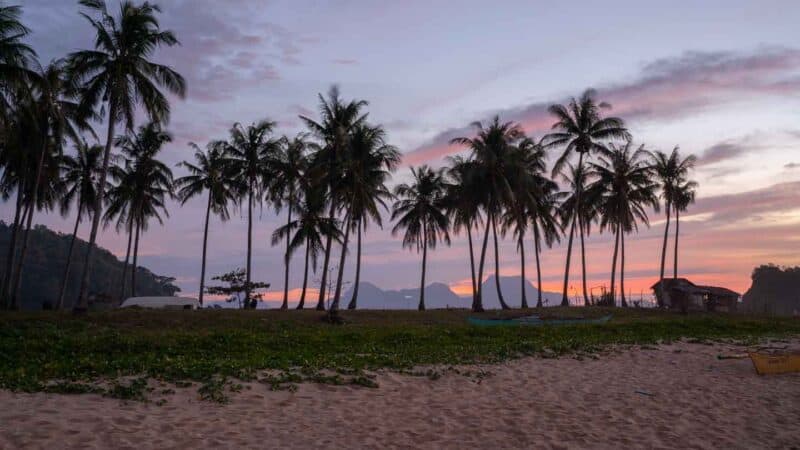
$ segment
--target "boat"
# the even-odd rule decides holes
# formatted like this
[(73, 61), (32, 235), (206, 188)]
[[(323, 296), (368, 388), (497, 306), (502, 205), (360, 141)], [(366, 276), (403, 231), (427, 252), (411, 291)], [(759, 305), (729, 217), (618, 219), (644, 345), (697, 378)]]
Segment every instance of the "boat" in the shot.
[(131, 297), (125, 300), (120, 306), (120, 308), (133, 308), (133, 307), (149, 309), (171, 309), (192, 310), (200, 308), (198, 299), (188, 297), (152, 296), (150, 297)]
[(779, 374), (796, 372), (800, 372), (800, 353), (781, 353), (775, 354), (755, 352), (748, 353), (756, 370), (759, 375), (774, 374)]
[(544, 319), (537, 315), (505, 319), (480, 318), (474, 317), (468, 317), (468, 323), (479, 326), (516, 326), (520, 325), (529, 326), (564, 325), (593, 324), (603, 324), (608, 322), (612, 317), (612, 315), (608, 315), (598, 318), (591, 319), (583, 318), (562, 318)]

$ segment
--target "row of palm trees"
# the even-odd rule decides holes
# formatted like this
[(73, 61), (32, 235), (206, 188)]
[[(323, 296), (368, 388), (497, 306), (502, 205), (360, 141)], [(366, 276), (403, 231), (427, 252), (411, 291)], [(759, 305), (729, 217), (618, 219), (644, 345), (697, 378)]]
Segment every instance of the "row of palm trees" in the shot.
[[(319, 117), (300, 116), (308, 131), (291, 137), (277, 135), (274, 122), (267, 120), (232, 127), (226, 140), (211, 141), (203, 149), (193, 143), (194, 160), (178, 164), (189, 174), (179, 178), (157, 157), (172, 136), (166, 131), (170, 110), (168, 93), (183, 98), (187, 87), (180, 74), (149, 59), (158, 48), (179, 45), (174, 33), (160, 29), (156, 4), (123, 2), (117, 14), (111, 14), (102, 0), (84, 0), (85, 16), (96, 36), (93, 49), (77, 51), (42, 68), (36, 61), (36, 53), (22, 42), (29, 30), (20, 23), (20, 8), (0, 6), (0, 166), (0, 194), (8, 201), (16, 194), (14, 226), (0, 290), (6, 307), (16, 308), (34, 213), (58, 208), (65, 216), (74, 205), (76, 212), (73, 236), (56, 307), (63, 308), (78, 229), (83, 220), (92, 219), (75, 312), (84, 312), (88, 305), (88, 285), (97, 233), (101, 222), (128, 236), (119, 296), (135, 295), (139, 242), (153, 220), (161, 224), (168, 215), (167, 201), (173, 197), (183, 204), (195, 197), (206, 196), (200, 289), (201, 304), (204, 294), (208, 235), (212, 216), (226, 221), (234, 210), (248, 216), (245, 299), (251, 299), (254, 208), (265, 204), (286, 215), (286, 223), (274, 230), (271, 245), (284, 245), (284, 288), (281, 309), (288, 308), (289, 265), (294, 253), (304, 250), (304, 277), (298, 308), (305, 308), (309, 271), (323, 261), (316, 309), (325, 309), (325, 300), (332, 294), (331, 310), (340, 309), (344, 273), (353, 233), (356, 241), (355, 282), (348, 308), (357, 308), (363, 235), (371, 224), (382, 228), (384, 214), (390, 211), (394, 234), (403, 233), (403, 245), (423, 253), (419, 309), (425, 309), (424, 290), (428, 248), (450, 243), (451, 234), (466, 232), (469, 249), (474, 311), (483, 311), (483, 283), (490, 233), (494, 255), (494, 273), (499, 274), (499, 240), (511, 233), (519, 251), (523, 286), (520, 307), (529, 307), (525, 292), (525, 241), (532, 236), (539, 287), (541, 283), (540, 252), (563, 238), (568, 240), (562, 304), (566, 304), (573, 243), (576, 233), (580, 240), (584, 302), (591, 303), (586, 289), (585, 238), (594, 226), (614, 234), (610, 300), (615, 299), (616, 269), (619, 255), (621, 301), (625, 306), (624, 287), (625, 236), (648, 224), (648, 208), (658, 210), (663, 199), (667, 220), (660, 267), (663, 280), (669, 226), (674, 212), (676, 225), (674, 277), (677, 273), (678, 218), (693, 200), (696, 184), (688, 179), (695, 157), (682, 159), (676, 148), (670, 155), (634, 146), (622, 119), (602, 114), (608, 107), (589, 89), (580, 98), (549, 108), (555, 120), (552, 131), (539, 140), (526, 136), (520, 125), (495, 118), (487, 123), (475, 122), (475, 135), (452, 140), (462, 154), (448, 159), (446, 167), (436, 169), (426, 166), (411, 168), (411, 181), (389, 189), (390, 178), (401, 162), (400, 152), (387, 142), (385, 129), (368, 121), (366, 100), (344, 101), (335, 85), (326, 96), (319, 95)], [(107, 119), (105, 145), (87, 145), (86, 140), (98, 140), (90, 123)], [(329, 268), (335, 266), (337, 271), (332, 293), (327, 292)], [(546, 170), (550, 150), (561, 150), (550, 171)], [(500, 306), (509, 308), (495, 276)], [(145, 125), (135, 128), (137, 112), (145, 113)], [(334, 245), (341, 247), (338, 264), (331, 261)], [(71, 143), (75, 150), (74, 157), (63, 150)], [(536, 306), (543, 305), (540, 291)]]

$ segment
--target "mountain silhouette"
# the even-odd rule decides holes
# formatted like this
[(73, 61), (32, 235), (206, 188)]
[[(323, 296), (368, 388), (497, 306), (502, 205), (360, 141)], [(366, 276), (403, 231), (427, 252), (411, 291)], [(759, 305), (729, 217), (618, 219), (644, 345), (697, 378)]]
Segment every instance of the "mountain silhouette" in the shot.
[[(505, 301), (511, 308), (519, 308), (521, 304), (520, 276), (501, 276), (499, 279), (502, 292)], [(499, 309), (500, 305), (495, 284), (495, 276), (491, 275), (486, 279), (482, 285), (483, 297), (483, 305), (485, 309)], [(525, 280), (525, 291), (529, 307), (535, 307), (537, 300), (538, 290), (529, 280)], [(561, 298), (561, 294), (552, 292), (542, 292), (544, 306), (556, 306), (560, 304)]]

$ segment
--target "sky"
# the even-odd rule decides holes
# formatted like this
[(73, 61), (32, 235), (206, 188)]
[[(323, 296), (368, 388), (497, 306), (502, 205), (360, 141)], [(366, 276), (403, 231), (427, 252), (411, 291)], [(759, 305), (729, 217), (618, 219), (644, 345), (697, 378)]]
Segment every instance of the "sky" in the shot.
[[(391, 184), (409, 180), (408, 165), (441, 165), (444, 157), (464, 150), (447, 144), (453, 136), (470, 136), (469, 123), (499, 115), (502, 121), (519, 121), (530, 136), (541, 137), (553, 123), (545, 108), (595, 87), (599, 99), (613, 104), (612, 114), (624, 118), (635, 140), (653, 150), (671, 151), (675, 146), (700, 158), (693, 177), (700, 185), (695, 203), (681, 219), (680, 273), (698, 283), (723, 285), (743, 293), (749, 287), (751, 270), (760, 264), (800, 265), (800, 255), (800, 2), (788, 1), (641, 2), (637, 1), (572, 2), (411, 0), (400, 2), (346, 1), (160, 0), (162, 28), (174, 30), (182, 46), (158, 51), (153, 59), (176, 68), (189, 81), (186, 100), (173, 99), (170, 130), (175, 137), (161, 155), (171, 166), (194, 155), (188, 144), (224, 138), (234, 122), (247, 124), (267, 118), (278, 122), (278, 133), (291, 136), (303, 130), (298, 114), (316, 116), (317, 95), (337, 83), (345, 97), (368, 100), (369, 121), (385, 126), (390, 140), (404, 155), (402, 168), (395, 173)], [(153, 224), (140, 242), (140, 264), (160, 274), (174, 276), (185, 295), (197, 295), (205, 201), (200, 197), (181, 208), (173, 202), (165, 225)], [(65, 0), (22, 0), (25, 23), (34, 31), (29, 40), (44, 62), (93, 45), (91, 31), (76, 2)], [(387, 289), (417, 286), (422, 256), (402, 248), (387, 219), (383, 229), (371, 224), (365, 237), (361, 279)], [(626, 239), (626, 288), (636, 297), (657, 280), (664, 216), (651, 211), (650, 224)], [(271, 233), (287, 218), (265, 207), (257, 213), (254, 236), (254, 279), (273, 283), (269, 299), (278, 299), (283, 286), (282, 248), (269, 246)], [(237, 213), (228, 223), (212, 220), (209, 239), (208, 277), (245, 265), (247, 217)], [(465, 237), (457, 237), (450, 247), (438, 247), (429, 254), (427, 280), (447, 283), (460, 294), (469, 292), (469, 261)], [(612, 237), (593, 232), (586, 242), (589, 287), (608, 285), (613, 247)], [(542, 251), (543, 289), (560, 292), (566, 254), (564, 245)], [(501, 275), (520, 275), (520, 261), (511, 238), (501, 241)], [(98, 243), (124, 258), (126, 240), (110, 227), (102, 232)], [(69, 234), (74, 219), (53, 214), (36, 216), (34, 221)], [(290, 288), (295, 299), (302, 281), (302, 257), (298, 254), (291, 265)], [(569, 294), (580, 291), (580, 266), (573, 264)], [(13, 204), (0, 205), (0, 219), (13, 221)], [(535, 282), (533, 251), (528, 248), (527, 277)], [(355, 261), (350, 258), (344, 280), (352, 281)], [(87, 239), (88, 224), (79, 231)]]

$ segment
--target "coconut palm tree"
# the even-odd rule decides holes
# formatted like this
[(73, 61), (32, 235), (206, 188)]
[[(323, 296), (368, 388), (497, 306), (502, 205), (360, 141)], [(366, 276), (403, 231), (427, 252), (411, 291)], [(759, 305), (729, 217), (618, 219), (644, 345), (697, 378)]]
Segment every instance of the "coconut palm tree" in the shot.
[(450, 246), (449, 221), (446, 206), (446, 184), (444, 169), (435, 170), (425, 165), (416, 168), (412, 167), (411, 172), (413, 179), (411, 184), (404, 183), (397, 186), (394, 193), (398, 200), (394, 203), (391, 220), (398, 220), (392, 231), (393, 236), (404, 230), (403, 247), (416, 249), (418, 253), (421, 249), (423, 254), (421, 275), (419, 311), (425, 310), (425, 279), (428, 247), (435, 249), (438, 242), (443, 242)]
[(446, 203), (448, 215), (454, 232), (459, 233), (462, 228), (466, 230), (467, 236), (470, 261), (470, 270), (473, 302), (472, 307), (473, 311), (479, 312), (483, 310), (482, 306), (478, 301), (478, 290), (475, 266), (472, 232), (473, 227), (479, 226), (481, 219), (481, 205), (475, 200), (481, 198), (483, 191), (482, 186), (476, 182), (474, 162), (460, 156), (448, 157), (448, 165), (447, 174), (450, 181), (447, 185)]
[(342, 285), (343, 269), (347, 250), (348, 228), (355, 228), (357, 233), (356, 271), (352, 298), (348, 305), (348, 309), (356, 309), (360, 281), (362, 232), (371, 220), (382, 228), (381, 212), (390, 210), (386, 202), (392, 198), (392, 194), (386, 185), (392, 173), (400, 163), (400, 153), (395, 147), (387, 144), (385, 130), (380, 126), (373, 126), (363, 123), (354, 127), (344, 162), (343, 177), (338, 187), (341, 200), (337, 202), (347, 210), (345, 216), (349, 218), (349, 222), (344, 224), (346, 228), (335, 293), (331, 308), (338, 308)]
[[(136, 275), (138, 268), (138, 252), (140, 235), (148, 229), (150, 219), (154, 218), (162, 225), (164, 217), (169, 216), (165, 201), (173, 196), (173, 188), (174, 184), (172, 171), (166, 164), (157, 159), (157, 155), (172, 138), (170, 134), (162, 129), (158, 123), (151, 122), (140, 127), (135, 136), (128, 135), (120, 136), (115, 139), (115, 145), (120, 148), (124, 156), (124, 164), (112, 166), (111, 175), (118, 184), (109, 190), (108, 204), (105, 215), (105, 222), (108, 223), (116, 217), (118, 226), (123, 223), (127, 223), (130, 232), (134, 232), (133, 259), (131, 281), (131, 294), (136, 297)], [(123, 295), (124, 291), (125, 270), (123, 268)]]
[[(311, 160), (310, 174), (324, 189), (329, 201), (329, 219), (334, 220), (338, 208), (337, 201), (336, 185), (341, 178), (342, 160), (348, 148), (353, 130), (367, 120), (367, 114), (361, 111), (369, 104), (362, 100), (353, 100), (346, 102), (341, 98), (338, 87), (334, 85), (330, 88), (327, 99), (319, 94), (319, 110), (320, 118), (319, 123), (305, 116), (299, 116), (309, 129), (312, 135), (318, 139), (319, 143), (313, 146), (314, 150)], [(326, 239), (325, 250), (317, 310), (325, 310), (325, 305), (327, 278), (333, 237), (329, 235)]]
[(0, 123), (5, 125), (9, 118), (16, 111), (15, 105), (19, 99), (17, 94), (26, 90), (20, 88), (26, 85), (31, 75), (29, 69), (35, 61), (36, 52), (28, 45), (21, 41), (30, 34), (30, 29), (21, 22), (22, 8), (14, 5), (8, 6), (0, 4)]
[(95, 145), (89, 146), (85, 142), (76, 146), (76, 156), (65, 155), (62, 159), (62, 174), (65, 190), (60, 200), (62, 216), (67, 214), (71, 204), (76, 203), (76, 218), (61, 285), (59, 297), (55, 306), (55, 310), (61, 310), (64, 304), (64, 300), (67, 287), (77, 233), (82, 219), (91, 215), (97, 190), (97, 180), (100, 170), (100, 164), (103, 150), (103, 146)]
[[(584, 160), (589, 154), (598, 152), (606, 149), (604, 141), (619, 139), (629, 139), (629, 134), (622, 119), (615, 117), (603, 117), (601, 113), (603, 109), (611, 109), (610, 104), (603, 102), (598, 103), (595, 99), (596, 93), (593, 89), (587, 89), (579, 99), (572, 98), (567, 105), (554, 104), (547, 109), (556, 119), (556, 123), (552, 126), (553, 132), (545, 136), (543, 140), (546, 148), (563, 148), (562, 154), (556, 161), (552, 169), (553, 176), (563, 173), (563, 168), (572, 157), (574, 153), (578, 153), (579, 159), (576, 167), (582, 168)], [(567, 290), (569, 279), (569, 272), (572, 238), (568, 248), (562, 296), (562, 306), (568, 306)], [(576, 191), (574, 206), (576, 210), (582, 207), (581, 190)], [(586, 291), (586, 271), (584, 258), (583, 271), (584, 299), (588, 304), (588, 295)], [(582, 239), (585, 228), (584, 224), (578, 224)], [(572, 214), (573, 220), (581, 220), (581, 214)]]
[(527, 213), (533, 229), (534, 247), (536, 259), (537, 283), (537, 308), (541, 308), (543, 304), (542, 297), (542, 284), (540, 256), (544, 243), (550, 249), (555, 242), (560, 242), (561, 230), (557, 215), (558, 207), (564, 196), (559, 190), (558, 184), (544, 176), (538, 176), (534, 181), (536, 185), (535, 191), (537, 194), (528, 205)]
[(654, 172), (659, 182), (661, 191), (660, 196), (664, 203), (666, 218), (664, 236), (662, 248), (659, 280), (662, 291), (658, 297), (658, 306), (663, 306), (662, 299), (664, 298), (663, 285), (666, 258), (666, 254), (671, 216), (673, 209), (677, 199), (677, 192), (678, 187), (687, 181), (689, 171), (693, 168), (696, 162), (696, 158), (693, 154), (682, 160), (678, 147), (676, 146), (669, 155), (661, 151), (657, 151), (652, 154), (653, 159), (652, 164)]
[(252, 240), (253, 208), (257, 199), (261, 198), (272, 177), (273, 172), (270, 166), (280, 148), (281, 141), (270, 137), (275, 126), (275, 122), (265, 120), (245, 127), (238, 123), (234, 124), (230, 131), (230, 139), (226, 151), (227, 156), (225, 164), (229, 167), (233, 178), (240, 180), (240, 196), (247, 196), (248, 229), (246, 267), (245, 296), (245, 308), (255, 307), (255, 302), (251, 302), (252, 256)]
[(678, 278), (678, 259), (680, 222), (679, 221), (681, 212), (687, 211), (688, 207), (695, 202), (696, 192), (698, 185), (698, 183), (694, 181), (687, 181), (676, 186), (674, 190), (674, 197), (675, 223), (676, 227), (675, 232), (674, 261), (674, 268), (673, 277)]
[(230, 170), (226, 165), (226, 156), (227, 143), (223, 141), (211, 141), (203, 152), (195, 143), (189, 145), (195, 150), (194, 163), (186, 161), (179, 163), (179, 167), (185, 168), (190, 174), (174, 180), (177, 191), (177, 197), (183, 205), (189, 200), (208, 191), (208, 197), (204, 225), (201, 271), (199, 291), (199, 304), (203, 305), (205, 285), (207, 246), (210, 216), (212, 212), (223, 221), (229, 220), (230, 215), (228, 205), (237, 203), (237, 194), (240, 190), (236, 178), (230, 176)]
[(300, 298), (296, 309), (300, 310), (304, 309), (308, 282), (308, 273), (311, 261), (312, 270), (316, 273), (318, 255), (324, 251), (323, 239), (330, 235), (335, 242), (341, 243), (341, 232), (337, 221), (325, 216), (325, 204), (324, 196), (310, 190), (318, 187), (303, 183), (305, 192), (302, 196), (297, 218), (280, 227), (273, 233), (272, 241), (275, 245), (282, 239), (291, 236), (288, 250), (289, 256), (302, 246), (305, 246), (304, 274)]
[[(621, 146), (609, 145), (609, 150), (602, 153), (596, 163), (590, 163), (591, 169), (595, 175), (595, 181), (587, 187), (586, 200), (596, 205), (599, 213), (599, 226), (601, 230), (608, 229), (615, 233), (615, 246), (612, 262), (610, 295), (613, 302), (615, 298), (615, 279), (618, 250), (621, 242), (624, 251), (624, 235), (637, 230), (639, 221), (649, 227), (646, 209), (649, 205), (658, 209), (658, 202), (656, 194), (657, 184), (653, 181), (652, 170), (648, 160), (649, 152), (642, 146), (635, 149), (630, 141)], [(624, 257), (622, 258), (620, 271), (621, 303), (623, 307), (627, 306), (624, 290)]]
[(524, 135), (519, 125), (512, 122), (500, 123), (497, 116), (485, 127), (481, 122), (475, 122), (471, 125), (477, 130), (475, 138), (460, 137), (450, 140), (451, 144), (464, 145), (470, 149), (470, 159), (475, 162), (475, 181), (483, 185), (484, 195), (475, 199), (486, 211), (487, 220), (479, 267), (478, 284), (478, 309), (482, 309), (482, 282), (486, 248), (488, 241), (488, 237), (490, 226), (493, 233), (495, 256), (495, 282), (500, 304), (503, 309), (509, 308), (504, 299), (501, 291), (499, 277), (499, 254), (497, 232), (497, 221), (505, 205), (513, 204), (514, 194), (509, 179), (514, 166), (512, 162), (512, 154), (516, 144)]
[(75, 313), (86, 312), (88, 305), (88, 286), (92, 263), (92, 256), (96, 241), (105, 193), (103, 187), (107, 176), (116, 124), (123, 123), (127, 131), (133, 130), (137, 106), (142, 105), (151, 122), (168, 122), (170, 110), (169, 101), (160, 88), (181, 98), (185, 97), (186, 85), (182, 76), (167, 66), (154, 63), (148, 59), (161, 46), (171, 47), (179, 44), (173, 32), (161, 30), (157, 16), (160, 11), (158, 6), (147, 2), (137, 5), (127, 0), (122, 2), (117, 16), (110, 15), (104, 0), (80, 0), (81, 5), (88, 9), (88, 13), (81, 13), (89, 22), (96, 35), (93, 50), (80, 50), (69, 55), (71, 70), (75, 80), (82, 85), (81, 108), (86, 114), (102, 104), (108, 113), (107, 138), (95, 204), (92, 225), (78, 300), (73, 309)]
[[(267, 188), (269, 197), (278, 212), (285, 206), (287, 207), (287, 226), (292, 223), (293, 213), (298, 207), (302, 199), (299, 193), (301, 180), (305, 175), (308, 165), (307, 150), (309, 145), (306, 133), (300, 133), (292, 139), (284, 137), (277, 151), (267, 163), (273, 175), (269, 181)], [(286, 247), (284, 255), (284, 288), (282, 304), (280, 309), (284, 310), (288, 309), (290, 255), (289, 251), (291, 232), (285, 233), (286, 241)], [(273, 241), (271, 245), (276, 245), (277, 241)]]

